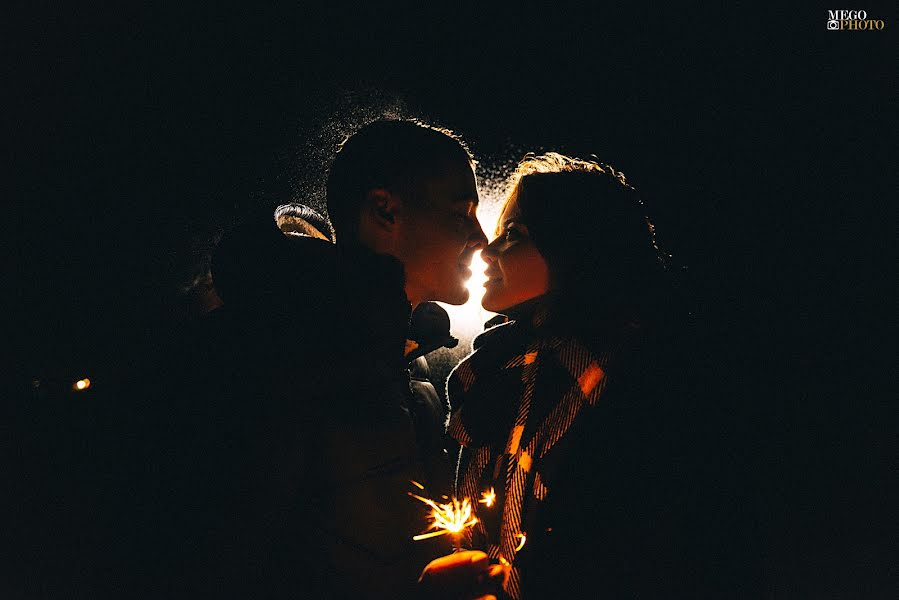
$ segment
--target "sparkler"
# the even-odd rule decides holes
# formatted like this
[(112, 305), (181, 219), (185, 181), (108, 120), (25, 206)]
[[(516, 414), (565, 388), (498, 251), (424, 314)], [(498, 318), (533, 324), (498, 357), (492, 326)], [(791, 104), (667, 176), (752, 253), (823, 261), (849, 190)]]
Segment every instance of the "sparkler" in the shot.
[(520, 539), (520, 542), (513, 552), (517, 552), (516, 553), (521, 550), (524, 546), (527, 538), (525, 533), (521, 533), (517, 535)]
[[(448, 534), (452, 535), (454, 542), (458, 547), (460, 533), (477, 523), (478, 519), (474, 517), (471, 502), (467, 497), (461, 500), (454, 497), (446, 503), (438, 503), (433, 500), (408, 491), (410, 496), (432, 508), (430, 516), (431, 523), (428, 529), (433, 530), (419, 535), (413, 536), (413, 540), (417, 541)], [(419, 483), (411, 482), (422, 490), (423, 488)]]

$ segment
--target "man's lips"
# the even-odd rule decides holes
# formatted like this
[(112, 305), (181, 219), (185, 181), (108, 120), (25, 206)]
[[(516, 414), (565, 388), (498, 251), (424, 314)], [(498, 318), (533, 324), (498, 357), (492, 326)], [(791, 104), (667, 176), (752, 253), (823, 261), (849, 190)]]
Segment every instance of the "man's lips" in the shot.
[(472, 276), (472, 272), (470, 268), (473, 256), (473, 252), (465, 252), (460, 256), (460, 260), (457, 266), (460, 273), (465, 280), (467, 280)]

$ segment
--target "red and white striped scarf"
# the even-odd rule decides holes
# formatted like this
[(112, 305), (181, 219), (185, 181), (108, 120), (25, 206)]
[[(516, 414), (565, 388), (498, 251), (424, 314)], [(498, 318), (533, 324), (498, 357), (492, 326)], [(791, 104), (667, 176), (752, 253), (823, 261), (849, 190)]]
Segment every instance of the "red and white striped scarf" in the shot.
[(448, 391), (454, 411), (450, 419), (448, 433), (462, 446), (456, 478), (456, 495), (460, 498), (482, 499), (483, 492), (493, 489), (496, 495), (495, 503), (477, 503), (478, 522), (471, 533), (471, 545), (485, 550), (491, 558), (512, 564), (505, 593), (517, 600), (521, 592), (521, 575), (515, 558), (525, 551), (528, 519), (552, 491), (541, 478), (541, 467), (578, 417), (596, 405), (606, 384), (605, 370), (609, 353), (595, 354), (575, 338), (553, 335), (545, 326), (547, 309), (539, 307), (527, 320), (515, 321), (486, 332), (475, 344), (475, 351), (455, 368), (448, 381)]

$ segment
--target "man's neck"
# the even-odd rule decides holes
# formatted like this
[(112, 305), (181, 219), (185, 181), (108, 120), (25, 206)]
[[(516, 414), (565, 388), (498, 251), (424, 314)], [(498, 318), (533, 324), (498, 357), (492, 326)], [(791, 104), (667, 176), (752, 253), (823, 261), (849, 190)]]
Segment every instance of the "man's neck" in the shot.
[(430, 294), (420, 286), (415, 285), (415, 282), (408, 279), (408, 273), (406, 272), (404, 266), (404, 290), (407, 298), (411, 305), (413, 310), (421, 303), (426, 301), (432, 299), (432, 294)]
[(407, 299), (411, 305), (411, 309), (414, 311), (415, 309), (421, 301), (420, 296), (415, 295), (410, 291), (409, 286), (406, 286), (405, 291)]
[[(391, 256), (402, 264), (402, 261), (396, 257), (394, 253), (384, 248), (376, 248), (372, 243), (366, 243), (361, 237), (354, 242), (348, 243), (347, 246), (361, 248), (365, 249), (376, 254)], [(423, 300), (423, 294), (413, 286), (412, 287), (407, 281), (403, 289), (413, 311)]]

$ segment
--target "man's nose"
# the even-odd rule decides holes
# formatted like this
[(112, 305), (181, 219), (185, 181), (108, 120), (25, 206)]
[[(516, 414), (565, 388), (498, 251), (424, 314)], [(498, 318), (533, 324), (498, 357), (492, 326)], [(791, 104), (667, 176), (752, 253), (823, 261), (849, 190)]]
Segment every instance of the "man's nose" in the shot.
[(475, 225), (474, 230), (468, 241), (468, 246), (476, 250), (484, 250), (488, 244), (487, 238), (479, 222), (475, 220)]

